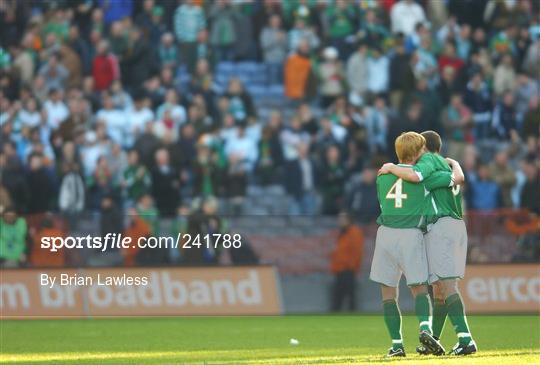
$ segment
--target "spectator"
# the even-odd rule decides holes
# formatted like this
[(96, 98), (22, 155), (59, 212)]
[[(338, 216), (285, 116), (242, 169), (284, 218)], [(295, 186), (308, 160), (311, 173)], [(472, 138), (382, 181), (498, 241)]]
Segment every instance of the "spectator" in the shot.
[(522, 168), (526, 177), (526, 181), (521, 191), (520, 198), (520, 207), (527, 209), (537, 215), (540, 215), (540, 176), (537, 165), (538, 165), (537, 159), (535, 159), (534, 155), (528, 155), (522, 162)]
[(100, 211), (102, 207), (102, 203), (105, 198), (112, 199), (118, 199), (118, 195), (117, 186), (114, 185), (113, 172), (110, 167), (106, 156), (102, 155), (97, 158), (95, 169), (88, 178), (89, 194), (88, 202), (91, 209), (95, 211)]
[(168, 151), (162, 147), (155, 152), (155, 166), (152, 172), (152, 194), (160, 215), (164, 217), (170, 217), (175, 215), (176, 209), (180, 202), (179, 190), (180, 186), (179, 174), (170, 163), (170, 159)]
[(195, 5), (193, 0), (184, 0), (180, 6), (176, 10), (174, 16), (174, 28), (175, 34), (180, 46), (180, 53), (183, 63), (187, 65), (189, 70), (193, 70), (195, 66), (196, 58), (194, 57), (197, 53), (197, 38), (200, 32), (206, 28), (206, 19), (203, 11), (199, 6)]
[(126, 124), (125, 127), (126, 138), (123, 142), (123, 145), (127, 146), (131, 146), (135, 140), (142, 132), (146, 123), (154, 121), (154, 112), (149, 108), (150, 102), (144, 94), (139, 95), (135, 96), (133, 107), (129, 112), (125, 113)]
[(424, 78), (428, 80), (429, 87), (432, 89), (438, 86), (439, 80), (439, 68), (437, 60), (432, 48), (431, 37), (427, 35), (420, 40), (420, 46), (413, 55), (411, 61), (414, 74), (417, 79)]
[(528, 49), (526, 53), (525, 58), (523, 62), (523, 68), (528, 74), (531, 78), (535, 78), (537, 82), (540, 82), (540, 37), (537, 37), (536, 41), (531, 44)]
[(56, 251), (52, 252), (41, 247), (42, 242), (42, 238), (49, 237), (58, 237), (65, 238), (67, 232), (59, 227), (57, 222), (56, 225), (51, 215), (47, 215), (42, 221), (36, 233), (32, 235), (31, 246), (29, 250), (29, 257), (28, 262), (34, 267), (44, 267), (48, 268), (53, 267), (57, 267), (61, 268), (66, 266), (67, 260), (66, 249), (62, 247)]
[(505, 208), (509, 208), (513, 207), (511, 195), (511, 191), (516, 183), (517, 181), (514, 170), (508, 165), (508, 153), (505, 149), (497, 152), (493, 162), (489, 166), (489, 175), (492, 176), (493, 181), (499, 186), (501, 193), (501, 206)]
[(290, 50), (298, 50), (302, 42), (306, 42), (308, 46), (303, 46), (309, 49), (314, 49), (318, 48), (320, 44), (320, 40), (312, 28), (306, 25), (305, 20), (301, 18), (297, 18), (295, 21), (294, 26), (289, 32), (288, 39), (288, 45)]
[(341, 60), (346, 60), (350, 53), (347, 38), (355, 29), (357, 20), (355, 10), (352, 4), (345, 0), (336, 0), (334, 4), (329, 5), (326, 10), (326, 14), (328, 25), (328, 37), (329, 35), (331, 45), (337, 49), (337, 53)]
[(280, 174), (279, 170), (283, 161), (283, 156), (278, 134), (275, 131), (269, 124), (263, 128), (261, 139), (258, 146), (258, 158), (255, 169), (259, 184), (266, 185), (275, 184), (279, 182)]
[(104, 125), (107, 135), (115, 142), (124, 146), (126, 146), (126, 136), (129, 135), (132, 137), (129, 127), (126, 113), (122, 110), (115, 109), (111, 95), (107, 92), (103, 92), (102, 101), (103, 108), (98, 111), (96, 115), (96, 120)]
[(451, 98), (452, 94), (460, 94), (462, 86), (460, 81), (457, 77), (455, 69), (447, 65), (441, 72), (441, 81), (437, 89), (439, 97), (443, 105), (447, 105), (451, 102)]
[(147, 42), (142, 35), (141, 31), (137, 28), (133, 28), (130, 33), (129, 46), (127, 54), (122, 61), (122, 78), (123, 84), (132, 89), (137, 88), (147, 80), (154, 70), (152, 66), (152, 53)]
[(338, 50), (332, 47), (328, 47), (323, 52), (323, 60), (319, 66), (320, 87), (320, 91), (322, 99), (321, 103), (324, 109), (332, 104), (339, 95), (343, 94), (344, 90), (343, 84), (344, 80), (344, 71), (341, 63), (338, 58)]
[(130, 150), (128, 156), (128, 166), (123, 172), (123, 180), (122, 184), (126, 191), (127, 199), (129, 205), (135, 205), (139, 198), (149, 193), (151, 188), (151, 177), (149, 172), (145, 166), (140, 163), (139, 158), (139, 153), (135, 150)]
[(26, 254), (27, 248), (26, 244), (28, 231), (26, 221), (23, 217), (19, 217), (14, 209), (8, 206), (0, 218), (0, 268), (12, 268), (17, 267), (25, 263), (26, 259)]
[(351, 311), (356, 310), (356, 281), (355, 277), (360, 268), (363, 256), (364, 239), (362, 230), (352, 222), (351, 216), (347, 213), (340, 213), (339, 218), (340, 229), (336, 247), (332, 253), (331, 258), (331, 271), (335, 276), (335, 280), (332, 293), (332, 311), (340, 311), (345, 303), (345, 308)]
[(236, 17), (237, 17), (235, 10), (231, 5), (228, 0), (218, 0), (213, 4), (208, 16), (211, 23), (210, 34), (210, 43), (214, 48), (215, 52), (216, 62), (227, 61), (232, 61), (235, 56), (233, 47), (237, 39), (237, 36), (235, 26)]
[(234, 78), (229, 81), (227, 91), (224, 96), (227, 97), (229, 102), (229, 112), (233, 115), (236, 120), (243, 120), (243, 119), (255, 117), (255, 109), (250, 94), (245, 90), (243, 84), (238, 78)]
[(484, 211), (494, 210), (500, 207), (500, 195), (501, 193), (500, 188), (490, 175), (488, 166), (484, 164), (480, 164), (477, 169), (477, 177), (472, 179), (468, 179), (471, 191), (470, 195), (471, 199), (470, 204), (471, 209), (476, 209)]
[(64, 90), (67, 81), (69, 76), (69, 72), (68, 71), (61, 62), (59, 53), (53, 53), (48, 57), (48, 61), (39, 69), (39, 75), (43, 77), (46, 90), (50, 91), (55, 89)]
[(200, 143), (197, 147), (195, 160), (192, 167), (193, 173), (193, 188), (196, 195), (202, 197), (206, 197), (218, 195), (223, 192), (222, 185), (224, 184), (222, 167), (218, 163), (218, 159), (216, 154), (209, 146), (204, 143)]
[(109, 44), (104, 40), (99, 42), (97, 49), (97, 53), (93, 61), (92, 72), (94, 80), (94, 86), (96, 91), (103, 91), (108, 89), (114, 81), (120, 77), (119, 67), (118, 62), (113, 53), (109, 53)]
[(68, 118), (69, 114), (69, 110), (66, 105), (62, 99), (62, 93), (57, 89), (51, 89), (49, 92), (49, 96), (43, 105), (44, 114), (45, 114), (48, 127), (53, 130), (58, 128), (60, 124)]
[(342, 209), (343, 203), (344, 184), (346, 175), (343, 166), (339, 150), (336, 146), (330, 146), (326, 151), (326, 157), (320, 172), (320, 183), (323, 188), (322, 193), (322, 214), (335, 215)]
[(42, 122), (42, 116), (38, 109), (38, 104), (36, 99), (32, 97), (27, 100), (24, 104), (21, 110), (18, 115), (18, 119), (22, 127), (26, 127), (33, 128), (38, 127)]
[(289, 210), (289, 214), (296, 214), (309, 215), (315, 213), (316, 206), (316, 198), (314, 194), (315, 188), (315, 167), (308, 154), (309, 145), (302, 143), (297, 146), (298, 158), (288, 163), (285, 170), (288, 171), (288, 177), (285, 181), (285, 187), (288, 193), (291, 197), (291, 201)]
[(389, 81), (389, 75), (388, 71), (389, 67), (389, 61), (387, 57), (383, 54), (380, 48), (375, 47), (371, 49), (371, 54), (367, 61), (368, 83), (367, 88), (368, 92), (374, 94), (385, 93), (388, 91)]
[(155, 45), (159, 42), (163, 34), (166, 32), (167, 28), (163, 19), (164, 10), (162, 6), (153, 6), (151, 9), (151, 14), (150, 21), (148, 26), (148, 30), (145, 31), (146, 36), (150, 43)]
[(13, 60), (13, 65), (17, 72), (19, 76), (21, 81), (26, 84), (30, 84), (34, 76), (35, 66), (35, 61), (30, 52), (24, 49), (18, 45), (13, 45), (11, 49), (11, 53)]
[(445, 135), (447, 136), (448, 154), (459, 161), (462, 161), (464, 157), (463, 153), (465, 145), (473, 139), (472, 132), (473, 122), (471, 110), (463, 103), (462, 96), (458, 93), (456, 93), (451, 96), (449, 105), (442, 113), (442, 125), (445, 131)]
[(535, 96), (540, 95), (540, 85), (532, 79), (525, 73), (522, 73), (517, 76), (517, 80), (514, 91), (515, 91), (515, 100), (516, 118), (518, 125), (522, 124), (524, 117), (529, 108), (530, 100), (535, 98)]
[(104, 20), (107, 25), (111, 24), (111, 23), (131, 16), (133, 9), (133, 0), (117, 0), (112, 2), (105, 0), (97, 0), (98, 4), (105, 15)]
[(461, 71), (465, 64), (461, 58), (457, 56), (456, 51), (455, 45), (451, 41), (447, 41), (444, 46), (443, 54), (439, 58), (438, 63), (439, 71), (442, 72), (445, 68), (449, 67), (453, 69), (455, 74), (458, 75), (462, 72)]
[(161, 42), (158, 49), (158, 53), (160, 62), (162, 67), (174, 67), (178, 64), (179, 56), (177, 48), (174, 42), (174, 37), (172, 33), (164, 33), (161, 37)]
[(114, 108), (117, 109), (122, 110), (126, 112), (133, 108), (133, 99), (131, 95), (124, 89), (122, 84), (120, 80), (114, 80), (111, 85), (110, 90), (111, 95), (113, 102)]
[(367, 61), (368, 57), (367, 52), (367, 47), (364, 42), (360, 42), (357, 47), (357, 51), (352, 54), (349, 58), (346, 66), (347, 82), (352, 92), (364, 99), (368, 86), (369, 76), (367, 65)]
[(373, 107), (369, 109), (365, 118), (365, 123), (368, 136), (368, 142), (370, 145), (371, 152), (382, 151), (387, 151), (387, 133), (390, 122), (390, 112), (386, 104), (385, 98), (381, 96), (376, 96)]
[(375, 170), (370, 168), (366, 168), (359, 174), (354, 175), (346, 186), (346, 196), (345, 200), (346, 204), (346, 208), (350, 211), (359, 222), (367, 224), (374, 222), (380, 213), (380, 207), (377, 199), (375, 179), (377, 175)]
[(51, 206), (51, 198), (54, 194), (54, 187), (53, 182), (50, 177), (49, 173), (44, 166), (43, 156), (37, 153), (32, 153), (28, 158), (29, 171), (27, 177), (29, 196), (28, 213), (32, 214), (39, 213), (43, 213), (49, 210)]
[(491, 112), (492, 108), (490, 91), (481, 74), (477, 72), (472, 78), (467, 85), (464, 98), (465, 103), (471, 110), (473, 114), (474, 128), (474, 137), (478, 139), (483, 139), (489, 137), (489, 130), (490, 122), (492, 117)]
[(298, 146), (303, 143), (309, 143), (310, 139), (309, 134), (302, 129), (302, 125), (300, 120), (297, 115), (291, 120), (290, 127), (283, 130), (281, 132), (280, 138), (285, 159), (289, 161), (295, 160), (298, 156)]
[[(59, 193), (58, 197), (59, 197), (58, 205), (62, 213), (71, 218), (81, 213), (85, 206), (85, 188), (84, 183), (80, 175), (79, 166), (75, 163), (66, 163), (65, 168), (65, 173), (60, 185)], [(69, 222), (72, 229), (76, 223), (76, 219), (74, 219)]]
[(252, 171), (258, 156), (257, 145), (257, 141), (249, 136), (246, 131), (246, 126), (241, 122), (236, 129), (236, 133), (228, 140), (226, 141), (224, 149), (225, 154), (230, 161), (234, 161), (238, 166), (236, 168), (243, 171)]
[(298, 46), (295, 53), (289, 56), (285, 64), (285, 75), (284, 79), (285, 89), (285, 95), (290, 99), (298, 101), (304, 99), (306, 95), (308, 79), (311, 71), (311, 62), (309, 58), (309, 51), (310, 47), (307, 41), (301, 41)]
[[(441, 102), (437, 93), (430, 90), (428, 84), (428, 80), (424, 78), (417, 78), (416, 87), (414, 91), (410, 96), (410, 99), (420, 102), (422, 105), (422, 118), (430, 123), (432, 129), (439, 130), (440, 126), (440, 122)], [(405, 98), (405, 105), (410, 104), (409, 98)]]
[(540, 148), (540, 94), (531, 97), (529, 101), (529, 107), (524, 117), (523, 128), (523, 138), (526, 142), (529, 147), (529, 151), (533, 152)]
[(402, 133), (406, 131), (415, 131), (419, 133), (426, 129), (425, 127), (425, 123), (422, 119), (422, 110), (423, 108), (422, 103), (417, 100), (413, 100), (406, 110), (406, 116), (402, 122), (395, 119), (391, 120), (388, 130), (387, 139), (387, 146), (392, 146), (396, 138)]
[(494, 77), (494, 91), (496, 96), (501, 96), (505, 91), (513, 89), (516, 81), (516, 76), (511, 55), (505, 54), (502, 58), (500, 64), (495, 68)]
[(392, 33), (402, 33), (406, 35), (412, 34), (417, 23), (426, 21), (425, 13), (421, 6), (413, 0), (400, 0), (393, 5), (390, 16), (391, 17)]
[(501, 101), (496, 106), (493, 112), (492, 128), (495, 136), (501, 140), (508, 141), (513, 135), (513, 139), (517, 138), (517, 129), (516, 116), (514, 106), (514, 97), (512, 91), (508, 91), (504, 93)]
[(389, 70), (389, 84), (391, 105), (395, 110), (401, 107), (403, 97), (413, 90), (415, 79), (411, 63), (410, 55), (405, 52), (405, 48), (402, 39), (398, 39), (394, 54), (390, 61)]
[(286, 57), (287, 47), (287, 41), (286, 34), (281, 25), (281, 19), (279, 15), (273, 14), (269, 19), (268, 26), (263, 29), (260, 38), (261, 47), (263, 52), (263, 59), (267, 66), (268, 70), (268, 79), (270, 84), (278, 84), (282, 82), (283, 63)]
[[(114, 234), (119, 235), (124, 231), (123, 216), (122, 211), (118, 205), (114, 197), (108, 194), (105, 194), (100, 201), (100, 233), (103, 240), (108, 234)], [(121, 259), (118, 247), (110, 247), (105, 251), (98, 251), (92, 259), (91, 263), (97, 264), (98, 263), (108, 265), (117, 265), (121, 263)]]
[[(132, 208), (128, 213), (129, 221), (123, 233), (127, 237), (131, 238), (132, 242), (136, 242), (143, 237), (148, 237), (152, 234), (150, 225), (142, 218), (138, 216), (137, 210)], [(140, 248), (136, 246), (130, 246), (132, 247), (122, 248), (121, 253), (123, 257), (123, 262), (124, 266), (131, 267), (136, 265), (140, 252)]]
[(357, 34), (357, 38), (359, 38), (364, 42), (371, 45), (378, 44), (382, 44), (389, 39), (390, 33), (388, 29), (384, 23), (378, 18), (376, 9), (372, 8), (366, 9), (363, 21), (360, 21), (360, 25), (359, 30)]

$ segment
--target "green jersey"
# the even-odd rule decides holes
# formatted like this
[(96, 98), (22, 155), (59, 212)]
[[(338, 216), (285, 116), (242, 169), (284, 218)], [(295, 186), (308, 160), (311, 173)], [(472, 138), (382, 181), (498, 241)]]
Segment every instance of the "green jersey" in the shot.
[[(436, 218), (438, 210), (436, 205), (429, 191), (439, 188), (447, 187), (452, 184), (452, 176), (450, 172), (439, 171), (435, 173), (428, 179), (419, 184), (407, 182), (391, 174), (386, 174), (378, 176), (376, 181), (378, 198), (381, 209), (381, 214), (377, 220), (378, 224), (393, 228), (418, 228), (423, 229)], [(413, 167), (410, 165), (406, 165), (400, 164), (400, 166)]]
[(26, 221), (22, 218), (18, 218), (13, 224), (9, 224), (0, 217), (0, 259), (13, 260), (19, 260), (26, 249), (27, 226)]
[[(442, 217), (449, 216), (456, 219), (463, 219), (462, 194), (461, 189), (459, 185), (452, 185), (454, 186), (436, 189), (432, 191), (433, 197), (438, 208), (437, 216)], [(445, 159), (438, 154), (430, 153), (425, 153), (422, 156), (413, 167), (413, 170), (418, 174), (420, 181), (424, 181), (424, 179), (429, 179), (432, 174), (438, 171), (452, 171)]]

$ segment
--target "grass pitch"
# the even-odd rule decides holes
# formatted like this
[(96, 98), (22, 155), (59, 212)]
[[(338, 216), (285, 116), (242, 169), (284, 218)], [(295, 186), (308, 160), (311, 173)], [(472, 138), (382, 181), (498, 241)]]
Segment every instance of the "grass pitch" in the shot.
[[(540, 364), (540, 316), (471, 316), (468, 321), (480, 350), (478, 354), (464, 358), (452, 358), (420, 357), (413, 352), (417, 342), (417, 322), (413, 316), (404, 317), (403, 330), (408, 357), (404, 360), (384, 360), (383, 356), (390, 344), (381, 316), (343, 315), (321, 316), (239, 317), (138, 318), (66, 320), (5, 321), (0, 322), (0, 363), (7, 364), (195, 364), (337, 364), (394, 363), (432, 365), (463, 364)], [(456, 340), (448, 321), (443, 336), (443, 343), (447, 349), (453, 346)], [(288, 343), (292, 337), (300, 341), (299, 346), (292, 346)]]

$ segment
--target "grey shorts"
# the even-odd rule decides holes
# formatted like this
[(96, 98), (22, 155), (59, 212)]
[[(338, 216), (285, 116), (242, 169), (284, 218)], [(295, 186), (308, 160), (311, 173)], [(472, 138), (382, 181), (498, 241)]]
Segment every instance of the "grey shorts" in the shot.
[(426, 247), (429, 275), (429, 284), (441, 279), (460, 279), (464, 277), (467, 252), (467, 233), (464, 221), (448, 217), (442, 217), (432, 226), (430, 231), (424, 235)]
[(426, 251), (422, 232), (418, 229), (412, 228), (406, 228), (402, 229), (380, 226), (377, 232), (375, 250), (371, 268), (370, 279), (381, 284), (391, 287), (397, 287), (403, 273), (406, 278), (408, 286), (424, 284), (428, 282), (428, 272)]

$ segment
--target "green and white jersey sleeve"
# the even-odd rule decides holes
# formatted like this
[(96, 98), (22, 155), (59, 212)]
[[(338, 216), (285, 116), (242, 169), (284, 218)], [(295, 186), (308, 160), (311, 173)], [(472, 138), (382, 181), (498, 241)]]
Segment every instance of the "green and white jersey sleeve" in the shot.
[(454, 182), (452, 173), (447, 171), (436, 171), (423, 181), (424, 185), (428, 191), (432, 191), (436, 189), (445, 188), (450, 188), (454, 186)]
[[(446, 178), (440, 173), (447, 173), (451, 175), (451, 169), (445, 159), (438, 154), (426, 153), (419, 160), (417, 164), (412, 168), (421, 175), (426, 186), (432, 193), (437, 208), (436, 217), (442, 217), (449, 216), (456, 219), (463, 219), (462, 197), (461, 186), (453, 184), (445, 186), (438, 186), (438, 182), (444, 183)], [(426, 215), (428, 223), (435, 220)]]
[(423, 180), (428, 178), (437, 171), (451, 171), (450, 167), (444, 158), (437, 154), (426, 152), (428, 153), (424, 153), (413, 167), (413, 169), (419, 177), (419, 181), (423, 181)]

